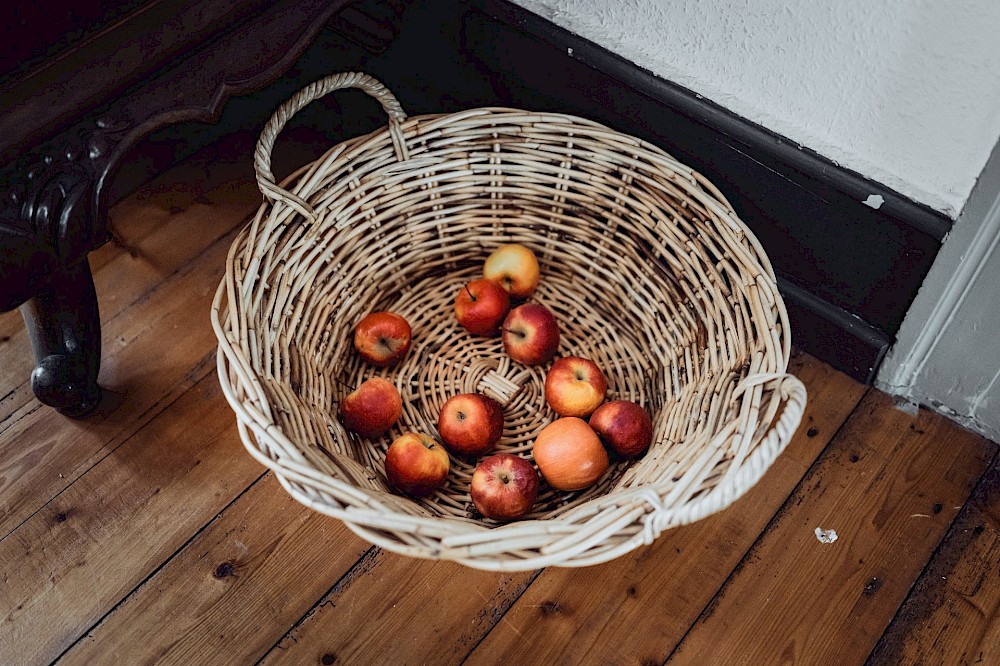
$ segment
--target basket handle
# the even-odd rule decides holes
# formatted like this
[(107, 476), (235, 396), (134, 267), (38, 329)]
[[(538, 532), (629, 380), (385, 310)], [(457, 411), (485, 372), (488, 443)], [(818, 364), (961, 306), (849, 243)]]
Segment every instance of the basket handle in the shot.
[(258, 186), (267, 199), (284, 202), (311, 220), (316, 220), (316, 213), (306, 201), (277, 185), (271, 169), (271, 154), (277, 136), (291, 117), (310, 103), (336, 90), (347, 88), (358, 88), (378, 100), (389, 117), (389, 131), (397, 159), (403, 161), (409, 158), (402, 132), (401, 125), (407, 118), (401, 106), (390, 90), (371, 76), (357, 72), (347, 72), (328, 76), (313, 83), (301, 90), (277, 109), (264, 128), (255, 149), (254, 164)]
[(756, 449), (724, 484), (676, 509), (665, 509), (659, 493), (651, 488), (643, 489), (652, 510), (645, 516), (641, 539), (644, 544), (649, 545), (667, 528), (695, 522), (727, 508), (760, 480), (776, 458), (785, 450), (801, 424), (807, 401), (807, 390), (802, 381), (790, 373), (778, 373), (750, 375), (737, 390), (737, 394), (755, 386), (773, 381), (777, 383), (775, 387), (777, 398), (785, 404), (783, 409)]

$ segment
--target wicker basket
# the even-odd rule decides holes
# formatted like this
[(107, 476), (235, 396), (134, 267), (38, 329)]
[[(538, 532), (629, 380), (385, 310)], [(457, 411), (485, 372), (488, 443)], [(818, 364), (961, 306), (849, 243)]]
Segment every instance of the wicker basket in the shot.
[[(345, 522), (356, 534), (391, 551), (494, 570), (527, 570), (549, 565), (582, 566), (609, 560), (652, 541), (665, 529), (701, 519), (730, 505), (757, 481), (786, 446), (803, 415), (804, 385), (786, 372), (790, 342), (787, 316), (768, 257), (714, 185), (655, 146), (575, 116), (498, 108), (407, 118), (390, 91), (365, 74), (334, 75), (305, 88), (280, 108), (262, 132), (254, 162), (265, 203), (235, 241), (211, 313), (219, 343), (218, 372), (245, 446), (300, 503)], [(533, 299), (555, 311), (563, 333), (560, 352), (594, 359), (608, 376), (609, 396), (643, 403), (653, 416), (654, 444), (640, 461), (615, 463), (596, 486), (570, 494), (542, 486), (533, 512), (524, 520), (498, 525), (475, 513), (467, 491), (475, 463), (454, 459), (447, 486), (428, 499), (416, 500), (390, 492), (382, 467), (391, 440), (409, 429), (435, 434), (438, 411), (449, 395), (483, 391), (505, 404), (505, 427), (500, 449), (531, 458), (534, 435), (554, 418), (541, 393), (547, 367), (525, 367), (507, 358), (499, 340), (469, 336), (454, 322), (453, 299), (462, 284), (481, 273), (482, 262), (492, 249), (509, 241), (525, 244), (538, 254), (543, 278)], [(347, 86), (360, 88), (381, 102), (390, 119), (387, 129), (339, 144), (277, 186), (270, 171), (270, 149), (287, 120), (310, 101)], [(373, 443), (347, 433), (337, 421), (337, 402), (351, 387), (376, 374), (392, 380), (404, 398), (403, 419), (388, 435)], [(403, 314), (413, 326), (414, 344), (403, 363), (387, 370), (363, 365), (352, 348), (353, 325), (375, 309)]]

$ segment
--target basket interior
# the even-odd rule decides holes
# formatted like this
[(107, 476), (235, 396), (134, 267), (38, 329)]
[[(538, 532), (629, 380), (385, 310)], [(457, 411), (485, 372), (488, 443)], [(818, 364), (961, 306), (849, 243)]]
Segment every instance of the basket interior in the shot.
[[(243, 284), (250, 350), (276, 424), (317, 471), (345, 481), (395, 512), (492, 524), (477, 514), (467, 492), (476, 461), (454, 458), (447, 486), (430, 498), (416, 501), (390, 492), (383, 471), (384, 453), (393, 439), (409, 429), (435, 435), (440, 405), (457, 393), (484, 391), (505, 402), (505, 430), (499, 448), (530, 458), (533, 436), (556, 417), (544, 402), (543, 385), (548, 366), (526, 367), (508, 359), (499, 340), (468, 335), (455, 321), (452, 303), (463, 284), (480, 276), (485, 257), (500, 244), (516, 242), (534, 249), (542, 269), (541, 285), (530, 299), (554, 310), (562, 329), (559, 354), (592, 358), (607, 375), (610, 399), (636, 400), (650, 411), (654, 426), (654, 445), (639, 462), (616, 462), (598, 485), (573, 494), (550, 489), (543, 481), (532, 518), (552, 518), (595, 497), (638, 486), (678, 483), (709, 440), (717, 446), (707, 470), (691, 481), (690, 497), (704, 491), (732, 458), (738, 437), (714, 438), (742, 406), (731, 394), (748, 372), (780, 371), (778, 296), (758, 286), (771, 268), (711, 187), (664, 154), (631, 138), (573, 119), (554, 117), (527, 130), (516, 112), (484, 112), (456, 125), (453, 116), (412, 119), (404, 126), (411, 159), (399, 164), (385, 131), (338, 146), (295, 178), (296, 191), (321, 213), (312, 224), (282, 205), (264, 207), (249, 232), (242, 273), (260, 276)], [(385, 437), (373, 442), (346, 432), (337, 421), (337, 402), (364, 379), (376, 374), (394, 381), (404, 400), (403, 418)], [(413, 329), (414, 345), (401, 365), (387, 369), (371, 368), (359, 360), (352, 346), (353, 327), (366, 313), (387, 309), (407, 317)]]

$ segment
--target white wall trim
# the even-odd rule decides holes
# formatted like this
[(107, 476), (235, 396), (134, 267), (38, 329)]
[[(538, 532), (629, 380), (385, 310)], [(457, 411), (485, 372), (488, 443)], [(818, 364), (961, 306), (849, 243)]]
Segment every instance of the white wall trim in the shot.
[(919, 292), (913, 302), (875, 381), (876, 387), (911, 402), (926, 405), (959, 423), (996, 441), (1000, 441), (1000, 352), (997, 347), (997, 332), (1000, 328), (1000, 146), (999, 142), (994, 148), (962, 213), (944, 242)]
[(994, 201), (981, 225), (970, 242), (966, 253), (946, 284), (941, 297), (935, 304), (926, 321), (921, 328), (913, 345), (903, 358), (898, 358), (893, 374), (883, 379), (887, 384), (900, 388), (912, 386), (938, 344), (970, 290), (979, 278), (986, 263), (1000, 242), (1000, 195)]

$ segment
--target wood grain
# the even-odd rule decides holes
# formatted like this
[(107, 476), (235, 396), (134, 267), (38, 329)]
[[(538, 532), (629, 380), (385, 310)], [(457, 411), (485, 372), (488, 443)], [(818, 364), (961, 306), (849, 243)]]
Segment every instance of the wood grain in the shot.
[[(671, 657), (670, 664), (860, 663), (867, 657), (991, 459), (996, 446), (923, 409), (915, 416), (896, 408), (893, 399), (879, 391), (870, 391), (856, 412), (807, 475), (776, 518)], [(817, 527), (837, 530), (838, 541), (822, 544), (813, 532)]]
[(605, 564), (585, 569), (549, 569), (543, 572), (472, 654), (468, 664), (527, 663), (605, 664), (612, 663), (662, 663), (763, 530), (770, 519), (864, 394), (865, 387), (811, 357), (795, 356), (790, 370), (804, 381), (811, 396), (802, 423), (794, 439), (755, 488), (727, 510), (698, 523), (667, 532), (652, 545)]
[(35, 401), (21, 418), (13, 418), (0, 436), (0, 490), (3, 494), (3, 513), (0, 517), (0, 536), (7, 534), (171, 404), (201, 378), (214, 370), (214, 337), (206, 316), (211, 303), (212, 283), (221, 278), (221, 268), (231, 238), (225, 236), (170, 282), (169, 288), (157, 290), (131, 309), (129, 316), (110, 321), (105, 328), (107, 353), (100, 381), (105, 390), (105, 401), (95, 414), (80, 422), (55, 416)]
[(869, 658), (869, 664), (1000, 664), (1000, 462), (995, 461), (989, 472), (981, 480), (972, 498), (959, 515), (937, 553)]
[(370, 547), (339, 522), (310, 510), (292, 499), (269, 472), (224, 512), (65, 655), (59, 664), (246, 664), (255, 662), (280, 639), (289, 626), (301, 618)]
[(0, 570), (6, 574), (0, 593), (0, 608), (8, 609), (0, 620), (0, 664), (48, 663), (65, 650), (263, 472), (259, 464), (243, 452), (232, 415), (213, 376), (194, 385), (166, 413), (151, 422), (48, 503), (0, 543)]
[(352, 664), (458, 664), (494, 624), (503, 621), (504, 612), (534, 578), (532, 572), (498, 573), (472, 570), (452, 562), (416, 560), (373, 548), (300, 625), (295, 627), (264, 659), (263, 664), (341, 663)]

